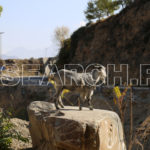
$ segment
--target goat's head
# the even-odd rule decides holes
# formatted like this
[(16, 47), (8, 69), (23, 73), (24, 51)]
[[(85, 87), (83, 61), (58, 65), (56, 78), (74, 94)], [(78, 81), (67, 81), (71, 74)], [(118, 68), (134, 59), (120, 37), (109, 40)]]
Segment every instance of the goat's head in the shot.
[(95, 67), (96, 68), (92, 70), (93, 78), (96, 82), (96, 83), (100, 81), (103, 83), (101, 84), (105, 84), (106, 82), (106, 75), (107, 77), (106, 72), (106, 68), (103, 66), (99, 64), (96, 64)]

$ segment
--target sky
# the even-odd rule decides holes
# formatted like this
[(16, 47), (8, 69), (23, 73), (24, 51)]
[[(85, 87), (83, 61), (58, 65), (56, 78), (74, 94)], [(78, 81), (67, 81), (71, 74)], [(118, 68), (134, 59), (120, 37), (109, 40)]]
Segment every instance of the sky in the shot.
[(6, 32), (2, 36), (2, 54), (7, 56), (20, 58), (43, 57), (51, 57), (57, 55), (58, 49), (54, 40), (54, 31), (57, 27), (66, 26), (69, 28), (71, 33), (80, 27), (80, 26), (85, 25), (86, 20), (84, 14), (84, 10), (86, 9), (88, 0), (0, 0), (0, 4), (3, 8), (2, 16), (0, 18), (0, 32)]

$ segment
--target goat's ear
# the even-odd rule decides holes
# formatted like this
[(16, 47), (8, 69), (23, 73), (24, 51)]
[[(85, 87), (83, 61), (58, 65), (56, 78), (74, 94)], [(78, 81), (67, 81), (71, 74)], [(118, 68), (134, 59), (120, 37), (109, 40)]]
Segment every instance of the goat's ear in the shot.
[(99, 70), (100, 70), (104, 67), (100, 65), (99, 65), (95, 65), (95, 68)]

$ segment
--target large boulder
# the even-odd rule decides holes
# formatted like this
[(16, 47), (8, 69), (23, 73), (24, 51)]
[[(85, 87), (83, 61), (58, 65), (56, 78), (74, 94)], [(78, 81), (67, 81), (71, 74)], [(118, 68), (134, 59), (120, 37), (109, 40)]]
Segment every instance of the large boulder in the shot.
[(111, 111), (101, 110), (96, 109), (93, 111), (88, 110), (87, 108), (83, 108), (83, 111), (79, 111), (78, 107), (67, 106), (63, 109), (59, 110), (55, 110), (55, 107), (51, 104), (47, 102), (35, 101), (30, 104), (28, 108), (28, 112), (30, 123), (30, 131), (34, 148), (37, 150), (126, 150), (122, 126), (119, 118), (117, 114)]

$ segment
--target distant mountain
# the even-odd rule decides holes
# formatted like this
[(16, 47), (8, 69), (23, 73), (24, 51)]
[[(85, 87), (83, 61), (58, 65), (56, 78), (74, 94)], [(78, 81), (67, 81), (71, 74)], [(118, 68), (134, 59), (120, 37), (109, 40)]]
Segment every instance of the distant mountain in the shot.
[(22, 47), (20, 47), (15, 49), (11, 51), (10, 50), (7, 54), (6, 52), (6, 56), (10, 56), (14, 58), (14, 57), (16, 58), (23, 59), (27, 58), (28, 59), (33, 57), (34, 58), (49, 57), (51, 57), (56, 56), (57, 52), (57, 50), (48, 48), (42, 49), (30, 49), (32, 50), (28, 49)]
[(2, 55), (2, 59), (5, 59), (3, 60), (8, 59), (18, 59), (18, 57), (14, 56)]

